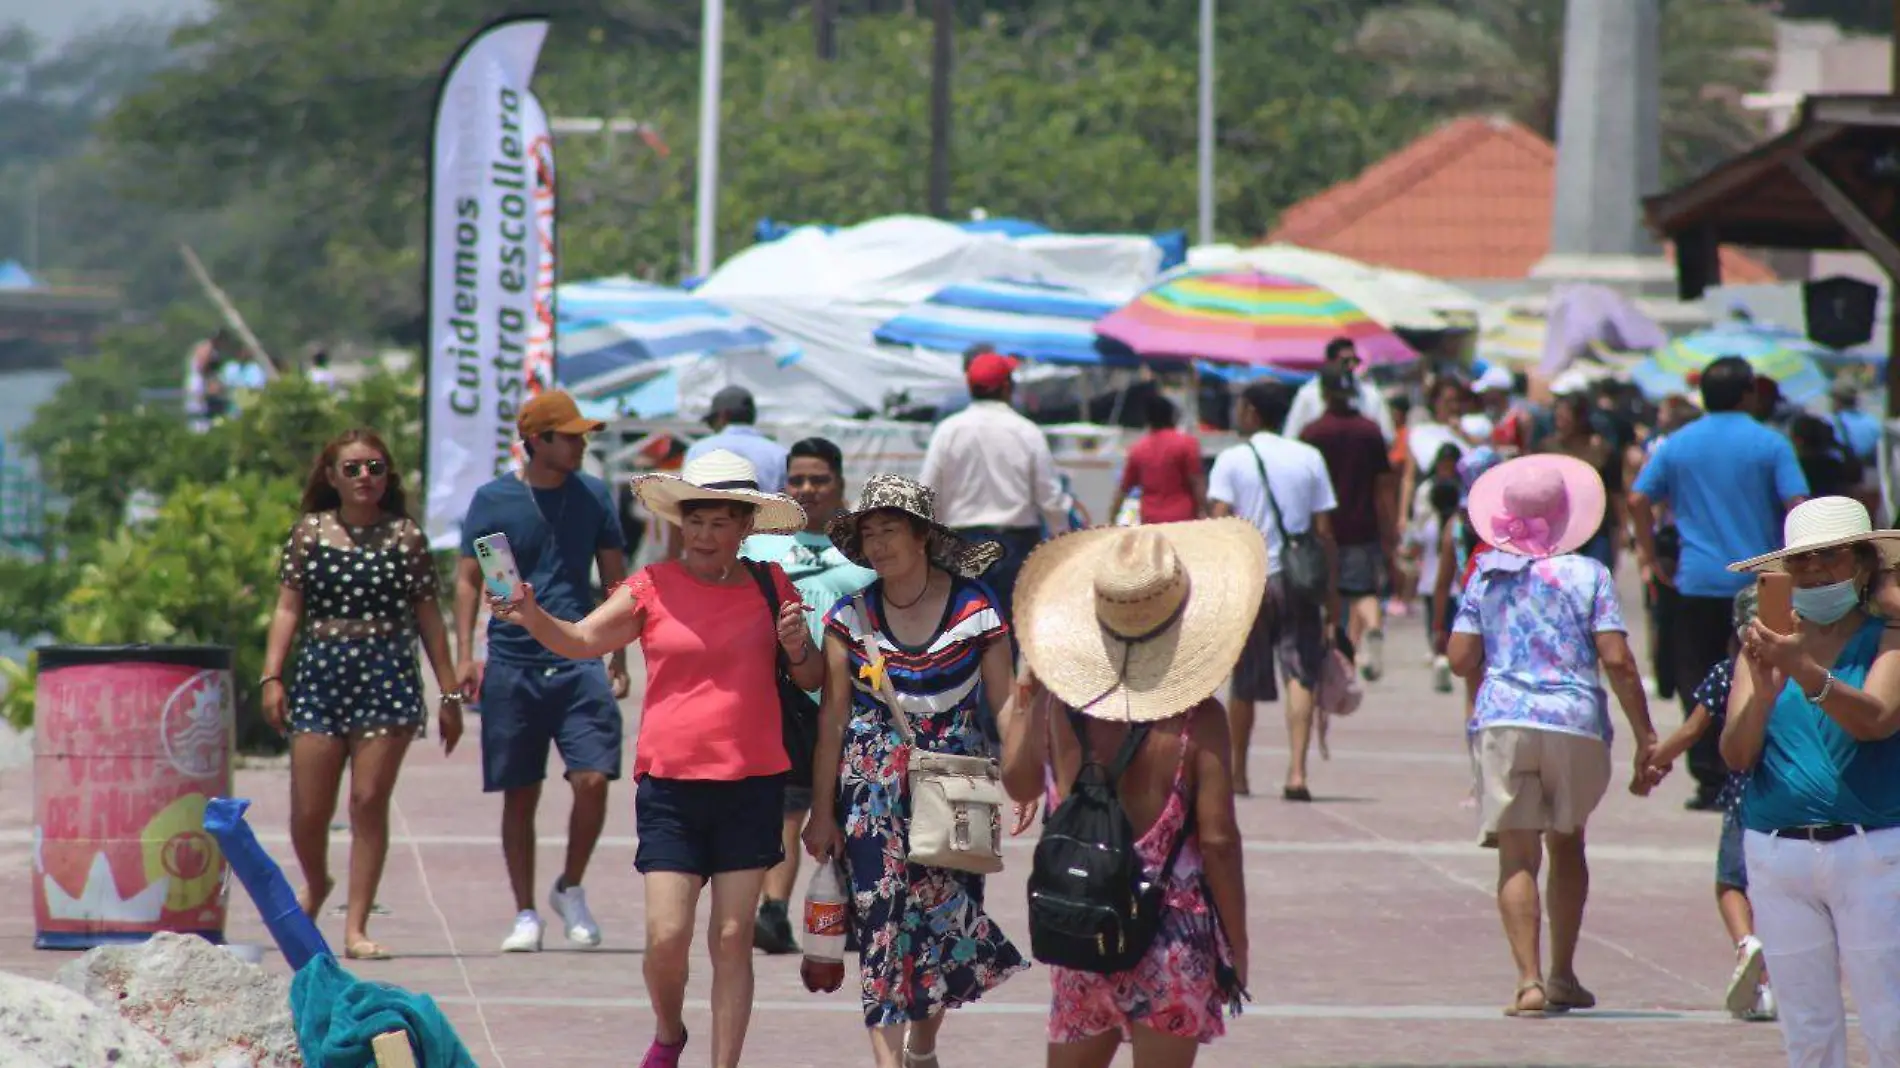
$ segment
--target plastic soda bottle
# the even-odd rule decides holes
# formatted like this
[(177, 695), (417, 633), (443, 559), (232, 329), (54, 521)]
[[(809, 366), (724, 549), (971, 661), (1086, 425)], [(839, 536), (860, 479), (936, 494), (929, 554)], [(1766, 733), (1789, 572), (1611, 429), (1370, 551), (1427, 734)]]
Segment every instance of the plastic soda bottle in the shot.
[(803, 959), (800, 972), (805, 988), (811, 992), (835, 992), (843, 983), (847, 914), (847, 901), (837, 862), (828, 860), (817, 865), (808, 883), (804, 906)]

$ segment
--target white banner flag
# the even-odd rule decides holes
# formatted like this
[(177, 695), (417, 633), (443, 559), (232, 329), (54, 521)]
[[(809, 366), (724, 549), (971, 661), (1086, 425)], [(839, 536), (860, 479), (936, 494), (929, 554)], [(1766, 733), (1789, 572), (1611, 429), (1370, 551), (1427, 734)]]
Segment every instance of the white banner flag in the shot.
[[(525, 399), (530, 343), (536, 331), (539, 235), (538, 167), (528, 88), (547, 29), (545, 18), (503, 18), (474, 35), (451, 62), (438, 89), (431, 161), (428, 291), (429, 339), (425, 376), (424, 469), (427, 489), (426, 528), (433, 548), (451, 548), (459, 543), (461, 520), (478, 486), (513, 469), (516, 415)], [(538, 131), (545, 140), (545, 117)]]

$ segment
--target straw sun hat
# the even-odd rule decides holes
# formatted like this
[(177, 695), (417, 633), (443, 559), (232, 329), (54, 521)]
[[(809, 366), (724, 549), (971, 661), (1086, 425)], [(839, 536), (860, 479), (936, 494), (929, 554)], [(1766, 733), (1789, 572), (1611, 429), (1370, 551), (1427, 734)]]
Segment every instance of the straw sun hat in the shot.
[(971, 578), (979, 576), (1001, 558), (1005, 550), (996, 542), (971, 542), (936, 521), (934, 514), (934, 491), (915, 480), (891, 474), (876, 474), (867, 479), (855, 508), (834, 518), (829, 525), (827, 533), (834, 546), (851, 562), (867, 568), (871, 566), (863, 551), (859, 523), (864, 516), (877, 511), (895, 511), (911, 516), (929, 525), (926, 553), (931, 562), (949, 572)]
[(729, 450), (715, 450), (686, 462), (678, 475), (659, 473), (638, 476), (631, 481), (639, 501), (660, 519), (676, 526), (682, 525), (682, 504), (694, 501), (723, 502), (749, 505), (755, 508), (753, 530), (765, 533), (792, 533), (804, 529), (806, 516), (801, 506), (789, 497), (763, 492), (758, 487), (755, 465)]
[(1809, 500), (1789, 511), (1784, 521), (1784, 548), (1730, 564), (1729, 570), (1737, 572), (1783, 571), (1786, 557), (1867, 542), (1874, 544), (1886, 568), (1900, 564), (1900, 530), (1874, 530), (1866, 508), (1858, 501), (1842, 496), (1824, 496)]
[(1059, 536), (1037, 549), (1025, 563), (1015, 588), (1015, 617), (1024, 656), (1040, 682), (1064, 704), (1092, 717), (1149, 723), (1176, 715), (1215, 693), (1230, 672), (1247, 639), (1260, 605), (1268, 568), (1265, 541), (1251, 522), (1230, 518), (1127, 528), (1100, 528)]

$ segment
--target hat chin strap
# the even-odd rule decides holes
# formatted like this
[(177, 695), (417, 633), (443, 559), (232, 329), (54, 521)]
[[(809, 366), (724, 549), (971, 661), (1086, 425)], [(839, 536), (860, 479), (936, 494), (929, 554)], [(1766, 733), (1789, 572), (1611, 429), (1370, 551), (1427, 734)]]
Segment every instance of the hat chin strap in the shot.
[[(1147, 631), (1133, 636), (1125, 636), (1111, 630), (1097, 617), (1098, 626), (1108, 638), (1122, 645), (1122, 663), (1116, 674), (1116, 680), (1109, 688), (1095, 698), (1078, 707), (1075, 711), (1083, 713), (1110, 697), (1118, 689), (1122, 688), (1129, 659), (1135, 646), (1155, 640), (1172, 629), (1184, 615), (1190, 597), (1184, 596), (1174, 609), (1159, 624)], [(1125, 718), (1132, 718), (1132, 709), (1127, 707), (1125, 691)]]

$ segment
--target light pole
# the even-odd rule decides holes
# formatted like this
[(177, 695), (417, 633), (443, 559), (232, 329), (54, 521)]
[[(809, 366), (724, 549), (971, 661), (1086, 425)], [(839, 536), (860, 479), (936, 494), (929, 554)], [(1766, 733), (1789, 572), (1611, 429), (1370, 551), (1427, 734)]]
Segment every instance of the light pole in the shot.
[(930, 214), (938, 218), (947, 218), (949, 214), (950, 184), (950, 149), (954, 11), (952, 0), (936, 0), (935, 6), (931, 98), (931, 149), (928, 194)]
[(1215, 236), (1215, 18), (1216, 0), (1201, 0), (1200, 10), (1198, 150), (1198, 221), (1199, 243), (1205, 245), (1213, 243)]
[(694, 270), (697, 277), (706, 278), (716, 263), (716, 236), (722, 65), (724, 0), (703, 0), (702, 57), (695, 225)]

